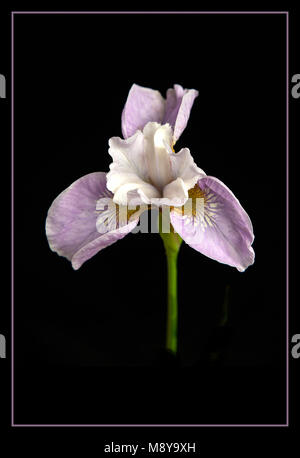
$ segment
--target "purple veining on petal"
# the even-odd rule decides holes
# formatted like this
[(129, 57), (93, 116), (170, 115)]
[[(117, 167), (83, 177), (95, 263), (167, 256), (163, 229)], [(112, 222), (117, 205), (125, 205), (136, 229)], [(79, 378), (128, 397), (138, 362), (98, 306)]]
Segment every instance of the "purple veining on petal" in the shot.
[(254, 239), (252, 224), (249, 217), (233, 193), (219, 179), (212, 177), (204, 177), (198, 180), (198, 187), (204, 192), (204, 197), (199, 199), (205, 200), (195, 216), (186, 215), (182, 216), (176, 209), (171, 212), (171, 221), (175, 229), (187, 244), (198, 251), (207, 256), (220, 262), (236, 267), (239, 271), (243, 271), (254, 262), (254, 252), (251, 246)]
[(106, 233), (99, 233), (96, 227), (96, 223), (99, 216), (99, 211), (96, 211), (96, 205), (98, 200), (102, 198), (112, 198), (112, 193), (106, 188), (106, 174), (102, 172), (95, 172), (84, 176), (73, 183), (54, 200), (48, 212), (46, 223), (46, 233), (50, 247), (54, 251), (70, 260), (74, 269), (77, 270), (85, 261), (89, 259), (102, 249), (112, 244), (126, 235), (136, 226), (138, 219), (129, 223), (125, 226)]

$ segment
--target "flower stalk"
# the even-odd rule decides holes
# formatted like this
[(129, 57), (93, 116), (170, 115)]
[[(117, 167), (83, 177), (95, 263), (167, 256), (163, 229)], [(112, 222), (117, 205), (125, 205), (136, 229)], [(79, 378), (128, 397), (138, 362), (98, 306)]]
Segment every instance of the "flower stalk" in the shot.
[(182, 241), (181, 237), (176, 233), (171, 225), (171, 233), (164, 233), (162, 230), (161, 217), (160, 219), (160, 234), (164, 244), (167, 259), (168, 281), (167, 319), (166, 340), (166, 349), (174, 354), (177, 354), (178, 340), (178, 311), (177, 288), (177, 281), (178, 277), (177, 272), (177, 260), (179, 251)]

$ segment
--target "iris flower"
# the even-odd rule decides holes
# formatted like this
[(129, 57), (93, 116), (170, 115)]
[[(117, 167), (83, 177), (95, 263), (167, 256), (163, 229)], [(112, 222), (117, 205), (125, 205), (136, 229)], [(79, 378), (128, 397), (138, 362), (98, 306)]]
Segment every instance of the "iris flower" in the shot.
[(127, 235), (137, 226), (141, 213), (150, 206), (162, 209), (168, 209), (171, 226), (170, 232), (160, 230), (168, 258), (169, 312), (167, 339), (167, 347), (176, 352), (176, 283), (177, 279), (176, 266), (177, 255), (182, 239), (193, 248), (208, 257), (243, 271), (254, 262), (254, 252), (251, 246), (254, 238), (252, 225), (249, 217), (237, 199), (228, 187), (218, 179), (208, 175), (197, 166), (188, 148), (183, 148), (178, 152), (174, 152), (174, 145), (186, 127), (194, 101), (199, 91), (184, 89), (178, 84), (167, 91), (165, 100), (158, 91), (133, 84), (131, 88), (122, 115), (122, 132), (124, 138), (112, 137), (109, 141), (109, 153), (112, 158), (109, 173), (97, 172), (86, 175), (74, 182), (54, 200), (48, 212), (46, 223), (46, 233), (50, 247), (54, 251), (70, 260), (75, 271), (99, 251)]

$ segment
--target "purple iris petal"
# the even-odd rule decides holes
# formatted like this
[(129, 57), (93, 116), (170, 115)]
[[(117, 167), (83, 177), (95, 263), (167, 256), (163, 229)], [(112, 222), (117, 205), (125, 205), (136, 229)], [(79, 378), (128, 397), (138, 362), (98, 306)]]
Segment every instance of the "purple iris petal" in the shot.
[(103, 233), (104, 231), (99, 232), (95, 226), (101, 212), (96, 210), (97, 201), (102, 198), (108, 200), (112, 199), (112, 195), (106, 186), (106, 174), (102, 172), (95, 172), (84, 176), (73, 183), (54, 200), (48, 212), (46, 223), (46, 233), (50, 247), (54, 251), (70, 260), (74, 269), (77, 270), (85, 261), (89, 259), (102, 249), (112, 244), (126, 235), (136, 226), (138, 219), (135, 220), (122, 227)]
[(182, 86), (175, 84), (173, 89), (168, 89), (167, 94), (167, 98), (166, 102), (165, 113), (163, 123), (169, 123), (173, 127), (174, 133), (174, 141), (176, 142), (184, 130), (187, 124), (190, 114), (191, 109), (195, 99), (198, 95), (198, 91), (193, 89), (183, 89)]
[(161, 123), (163, 119), (165, 107), (165, 101), (159, 92), (159, 91), (133, 84), (129, 92), (127, 100), (122, 113), (122, 132), (125, 139), (133, 135), (138, 129), (142, 130), (146, 124), (150, 121)]
[(198, 91), (191, 89), (184, 89), (179, 85), (175, 84), (173, 89), (168, 89), (167, 94), (167, 100), (163, 98), (159, 91), (133, 84), (129, 92), (122, 114), (122, 132), (125, 139), (133, 135), (138, 130), (143, 130), (144, 126), (149, 122), (157, 122), (163, 124), (169, 123), (172, 126), (174, 134), (174, 141), (177, 141), (187, 124), (192, 106), (195, 99), (198, 95)]
[(194, 215), (190, 216), (187, 210), (187, 214), (184, 218), (176, 209), (171, 212), (171, 221), (175, 229), (187, 244), (198, 251), (211, 258), (228, 265), (236, 267), (239, 271), (243, 271), (254, 262), (254, 252), (251, 246), (254, 239), (252, 224), (249, 217), (229, 188), (216, 178), (207, 176), (199, 179), (198, 184), (198, 192), (199, 206), (198, 211), (194, 210)]

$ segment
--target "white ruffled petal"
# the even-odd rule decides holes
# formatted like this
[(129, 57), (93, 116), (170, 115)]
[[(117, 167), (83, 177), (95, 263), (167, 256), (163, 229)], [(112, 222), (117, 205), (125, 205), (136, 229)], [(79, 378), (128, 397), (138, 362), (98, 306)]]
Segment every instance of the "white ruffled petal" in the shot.
[(107, 175), (107, 187), (114, 195), (113, 201), (121, 205), (126, 205), (128, 201), (127, 193), (138, 189), (142, 190), (142, 195), (148, 200), (154, 197), (158, 197), (160, 194), (150, 182), (149, 178), (148, 167), (144, 150), (144, 134), (139, 130), (135, 135), (125, 140), (118, 137), (114, 137), (109, 140), (109, 154), (113, 157), (113, 162), (110, 166), (110, 171)]
[(166, 185), (163, 191), (163, 198), (166, 199), (164, 202), (165, 205), (174, 206), (180, 206), (184, 205), (188, 198), (188, 190), (182, 178), (178, 178), (167, 185)]
[(196, 165), (193, 158), (190, 153), (189, 148), (183, 148), (177, 153), (173, 153), (170, 157), (172, 167), (172, 171), (175, 177), (182, 179), (187, 189), (188, 190), (194, 187), (199, 178), (206, 176), (205, 172)]
[(155, 187), (148, 183), (146, 183), (141, 180), (140, 181), (136, 180), (137, 181), (124, 184), (118, 188), (114, 195), (113, 200), (116, 203), (120, 205), (127, 205), (137, 201), (130, 198), (131, 191), (137, 191), (142, 203), (148, 204), (151, 203), (151, 199), (160, 197), (160, 193)]

